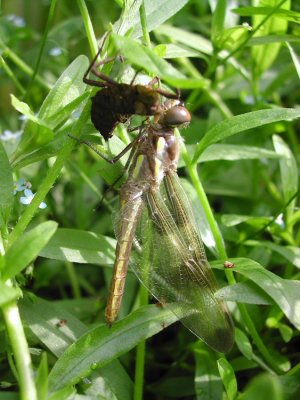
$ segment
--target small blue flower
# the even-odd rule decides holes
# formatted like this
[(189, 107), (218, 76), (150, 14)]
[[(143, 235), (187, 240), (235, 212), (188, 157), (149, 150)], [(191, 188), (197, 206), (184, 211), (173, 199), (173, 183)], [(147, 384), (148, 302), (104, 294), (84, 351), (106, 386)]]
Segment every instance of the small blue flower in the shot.
[(285, 227), (285, 223), (283, 214), (281, 214), (283, 213), (279, 214), (275, 220), (275, 222), (280, 228), (284, 229)]
[(4, 142), (9, 141), (16, 141), (22, 134), (22, 132), (21, 131), (13, 132), (9, 130), (4, 130), (3, 134), (0, 135), (0, 140)]
[[(25, 196), (20, 197), (20, 203), (25, 205), (29, 205), (32, 201), (34, 197), (35, 196), (30, 189), (25, 189), (24, 192)], [(40, 202), (39, 208), (44, 209), (47, 207), (46, 203), (42, 202), (41, 204)]]
[(28, 186), (26, 184), (25, 180), (22, 178), (21, 178), (16, 182), (14, 182), (14, 195), (18, 192), (25, 190)]
[(49, 55), (54, 56), (58, 56), (62, 54), (62, 50), (60, 48), (56, 47), (52, 48), (49, 52)]
[(21, 17), (14, 14), (9, 14), (11, 15), (7, 15), (6, 19), (9, 21), (11, 21), (16, 27), (20, 27), (20, 28), (25, 26), (25, 20)]
[(74, 119), (78, 119), (80, 116), (82, 112), (82, 107), (79, 107), (73, 111), (72, 114), (71, 114)]

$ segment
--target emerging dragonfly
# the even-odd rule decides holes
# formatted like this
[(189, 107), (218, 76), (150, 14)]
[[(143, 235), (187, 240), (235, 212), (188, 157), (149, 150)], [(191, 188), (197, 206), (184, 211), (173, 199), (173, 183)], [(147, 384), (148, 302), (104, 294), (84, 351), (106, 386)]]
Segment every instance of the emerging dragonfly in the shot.
[(217, 283), (207, 260), (198, 227), (190, 203), (177, 175), (177, 165), (179, 154), (179, 142), (176, 136), (174, 127), (187, 125), (191, 118), (187, 109), (177, 101), (167, 100), (164, 105), (162, 112), (154, 118), (154, 122), (142, 125), (139, 134), (126, 149), (132, 148), (129, 158), (128, 181), (121, 187), (120, 198), (120, 208), (115, 221), (117, 244), (112, 285), (106, 309), (106, 320), (110, 325), (116, 319), (121, 302), (133, 243), (141, 250), (140, 261), (133, 261), (132, 266), (137, 276), (157, 300), (170, 307), (188, 329), (217, 351), (226, 352), (230, 350), (234, 340), (232, 320), (225, 303), (215, 297)]
[[(116, 56), (105, 59), (99, 62), (96, 61), (103, 48), (106, 39), (108, 35), (106, 35), (100, 48), (83, 77), (83, 81), (89, 85), (101, 88), (92, 99), (91, 118), (95, 127), (106, 140), (112, 137), (114, 128), (120, 123), (124, 123), (134, 114), (146, 116), (150, 116), (157, 115), (163, 112), (163, 107), (161, 103), (161, 95), (170, 99), (178, 99), (179, 95), (171, 93), (159, 88), (153, 87), (160, 81), (157, 77), (151, 80), (147, 85), (133, 84), (134, 78), (130, 84), (123, 83), (119, 83), (110, 77), (104, 74), (97, 69), (101, 65), (106, 64), (115, 60)], [(101, 79), (101, 81), (94, 80), (87, 78), (91, 70), (95, 76)]]

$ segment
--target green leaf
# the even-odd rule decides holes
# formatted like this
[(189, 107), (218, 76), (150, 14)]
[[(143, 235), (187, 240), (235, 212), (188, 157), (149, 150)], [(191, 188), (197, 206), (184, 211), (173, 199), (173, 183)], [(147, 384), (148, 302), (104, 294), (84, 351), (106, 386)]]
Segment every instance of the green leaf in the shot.
[[(149, 32), (159, 26), (168, 19), (177, 13), (189, 0), (144, 0), (145, 12), (147, 20), (147, 29)], [(128, 32), (129, 29), (133, 28), (133, 37), (138, 38), (142, 36), (142, 29), (140, 20), (139, 9), (141, 1), (135, 1), (133, 2), (128, 2), (128, 6), (126, 8), (126, 1), (125, 4), (125, 9), (119, 21), (114, 24), (114, 31), (118, 32), (118, 34), (123, 35)]]
[(39, 118), (47, 122), (52, 120), (52, 126), (56, 126), (57, 120), (56, 115), (62, 112), (63, 109), (73, 102), (81, 96), (87, 86), (83, 81), (83, 76), (88, 67), (89, 63), (87, 57), (81, 55), (74, 60), (58, 79), (46, 98), (43, 103), (38, 114)]
[(293, 48), (289, 43), (286, 43), (286, 44), (288, 48), (292, 59), (296, 70), (299, 78), (300, 78), (300, 59), (299, 57)]
[(158, 56), (155, 52), (147, 47), (141, 45), (137, 42), (127, 37), (123, 37), (113, 34), (111, 35), (117, 50), (134, 65), (150, 73), (155, 75), (169, 83), (175, 87), (186, 88), (199, 88), (207, 85), (207, 80), (203, 78), (195, 79), (187, 79), (185, 76), (166, 61)]
[[(19, 392), (5, 391), (4, 393), (3, 389), (1, 395), (1, 400), (20, 400)], [(7, 382), (2, 382), (3, 387), (5, 388), (5, 383)]]
[(171, 44), (161, 44), (156, 46), (153, 50), (158, 56), (167, 59), (177, 58), (192, 57), (201, 57), (201, 54), (195, 50), (189, 49), (184, 46), (178, 44), (174, 44), (170, 43)]
[[(273, 135), (273, 142), (276, 153), (280, 155), (282, 158), (280, 162), (281, 181), (283, 193), (284, 201), (286, 203), (294, 196), (298, 189), (298, 169), (296, 161), (293, 154), (290, 149), (287, 145), (282, 138), (277, 135)], [(292, 215), (295, 205), (296, 199), (294, 199), (288, 206), (287, 208)]]
[(116, 399), (128, 400), (132, 400), (133, 396), (133, 391), (134, 387), (133, 383), (122, 364), (118, 360), (114, 360), (107, 365), (101, 368), (100, 372), (101, 376), (104, 380), (106, 385), (110, 388), (111, 395), (115, 395)]
[(271, 249), (271, 250), (276, 252), (281, 255), (285, 258), (295, 266), (300, 269), (300, 250), (298, 247), (290, 246), (284, 246), (278, 245), (272, 242), (264, 241), (263, 242), (259, 241), (249, 240), (244, 243), (247, 245), (257, 247), (255, 246), (260, 246)]
[(38, 368), (36, 376), (36, 385), (38, 397), (39, 400), (45, 400), (49, 397), (47, 397), (48, 391), (48, 368), (47, 357), (47, 353), (43, 352), (42, 355), (39, 367)]
[(201, 347), (194, 350), (195, 359), (196, 363), (195, 378), (195, 388), (198, 400), (204, 400), (221, 399), (223, 390), (222, 389), (222, 383), (220, 378), (218, 372), (216, 361), (216, 353), (210, 349), (206, 347), (205, 348), (201, 342)]
[(233, 301), (242, 303), (253, 304), (272, 305), (273, 303), (269, 296), (261, 289), (255, 285), (251, 282), (242, 282), (232, 285), (226, 286), (218, 290), (215, 295), (216, 297), (226, 301)]
[(259, 110), (235, 116), (231, 118), (218, 123), (210, 129), (198, 144), (194, 155), (193, 163), (196, 163), (202, 152), (209, 146), (226, 138), (241, 132), (264, 125), (284, 120), (289, 121), (300, 117), (300, 111), (296, 109), (275, 108), (275, 109)]
[(36, 140), (37, 144), (43, 144), (49, 142), (53, 137), (53, 133), (51, 129), (41, 118), (37, 117), (26, 103), (20, 101), (11, 93), (11, 98), (12, 106), (18, 111), (28, 118), (32, 123), (30, 125), (31, 129), (35, 128), (36, 132), (35, 131)]
[(296, 23), (300, 23), (300, 13), (298, 12), (286, 9), (280, 8), (273, 12), (275, 10), (271, 7), (239, 7), (241, 8), (237, 8), (231, 9), (231, 11), (242, 16), (267, 15), (269, 15), (272, 11), (272, 17), (281, 18), (285, 20), (291, 21)]
[(290, 342), (293, 336), (293, 329), (289, 326), (285, 324), (281, 323), (280, 322), (278, 328), (282, 337), (285, 342), (286, 343)]
[(53, 221), (47, 221), (39, 225), (27, 232), (16, 241), (8, 250), (5, 257), (5, 269), (3, 272), (3, 280), (9, 279), (13, 277), (20, 272), (30, 264), (38, 255), (41, 250), (46, 244), (54, 233), (57, 228), (57, 223)]
[(17, 151), (14, 156), (14, 161), (24, 157), (26, 153), (30, 153), (50, 141), (53, 135), (51, 130), (51, 137), (47, 135), (50, 126), (52, 130), (63, 121), (65, 121), (74, 109), (79, 106), (80, 102), (86, 95), (82, 96), (86, 86), (82, 80), (84, 74), (87, 69), (89, 63), (87, 57), (83, 56), (78, 56), (62, 74), (56, 82), (54, 86), (48, 94), (41, 107), (37, 117), (34, 116), (35, 122), (28, 121), (25, 127), (24, 133), (19, 144)]
[[(273, 44), (268, 44), (260, 46), (253, 46), (251, 50), (252, 50), (252, 54), (253, 60), (255, 64), (255, 71), (256, 75), (260, 75), (271, 66), (278, 55), (279, 51), (281, 47), (281, 43), (275, 43)], [(287, 31), (288, 24), (287, 20), (275, 17), (273, 13), (268, 20), (261, 26), (259, 30), (255, 32), (254, 37), (265, 36), (276, 34), (283, 34)], [(264, 20), (265, 16), (263, 15), (253, 15), (253, 28), (255, 28)], [(274, 8), (282, 1), (280, 0), (269, 0), (269, 12), (267, 12), (267, 15), (274, 12)], [(282, 9), (290, 9), (290, 0), (286, 0), (281, 6)], [(259, 0), (258, 5), (264, 5), (264, 0)]]
[(236, 326), (235, 331), (235, 341), (237, 345), (237, 346), (241, 352), (247, 359), (251, 360), (253, 356), (253, 350), (250, 342), (248, 338), (245, 333), (238, 328)]
[(296, 44), (300, 43), (300, 37), (295, 36), (286, 34), (287, 35), (278, 35), (266, 36), (254, 37), (249, 40), (247, 44), (249, 46), (256, 45), (260, 45), (274, 43), (296, 43)]
[(224, 358), (220, 358), (217, 362), (220, 375), (226, 391), (229, 400), (233, 400), (236, 398), (237, 394), (237, 384), (233, 368), (231, 366), (228, 361)]
[[(234, 272), (242, 274), (245, 277), (251, 280), (269, 295), (279, 307), (294, 326), (298, 329), (300, 329), (300, 308), (299, 303), (300, 281), (284, 279), (263, 268), (260, 264), (250, 259), (244, 258), (238, 258), (229, 260), (235, 263)], [(212, 262), (218, 269), (224, 269), (223, 264)]]
[(54, 366), (49, 377), (49, 381), (53, 389), (58, 389), (66, 385), (75, 384), (88, 375), (94, 370), (101, 367), (135, 347), (139, 342), (148, 338), (159, 332), (167, 326), (176, 321), (176, 318), (172, 311), (166, 309), (162, 309), (154, 305), (142, 307), (125, 318), (117, 322), (110, 328), (106, 326), (100, 326), (91, 330), (67, 349)]
[(39, 255), (43, 257), (64, 261), (67, 261), (79, 263), (88, 263), (100, 265), (111, 265), (114, 261), (115, 246), (116, 240), (102, 235), (99, 235), (95, 233), (72, 229), (63, 229), (59, 228), (50, 240), (40, 252)]
[(54, 136), (53, 140), (39, 148), (28, 154), (24, 152), (24, 154), (20, 154), (17, 160), (13, 164), (14, 169), (20, 169), (26, 166), (34, 163), (40, 161), (44, 160), (57, 155), (59, 151), (65, 143), (66, 139), (66, 135), (59, 134)]
[(73, 399), (75, 400), (77, 395), (76, 393), (76, 389), (72, 386), (68, 386), (66, 387), (65, 387), (60, 390), (50, 394), (48, 398), (48, 400), (69, 400)]
[(240, 25), (242, 26), (237, 26), (226, 29), (217, 37), (216, 36), (215, 43), (217, 48), (221, 50), (225, 49), (229, 51), (233, 51), (241, 45), (245, 40), (248, 37), (249, 33), (252, 29), (250, 26), (246, 25)]
[(215, 8), (213, 13), (212, 20), (212, 25), (211, 29), (212, 33), (211, 32), (212, 41), (216, 46), (218, 42), (216, 42), (218, 38), (222, 33), (224, 29), (224, 25), (226, 12), (226, 8), (227, 4), (222, 0), (217, 0)]
[(285, 399), (293, 400), (297, 400), (299, 396), (300, 390), (300, 371), (299, 364), (300, 363), (296, 364), (294, 368), (286, 374), (279, 377), (280, 383), (282, 384), (283, 390), (285, 394)]
[(0, 307), (17, 299), (22, 295), (21, 290), (17, 288), (11, 287), (0, 281)]
[(69, 94), (70, 102), (61, 108), (59, 108), (55, 114), (51, 115), (47, 118), (47, 122), (50, 126), (54, 128), (61, 124), (68, 119), (72, 112), (77, 109), (81, 108), (82, 110), (85, 105), (86, 101), (89, 97), (90, 93), (87, 91), (81, 94), (80, 93), (79, 89), (78, 92), (78, 97), (76, 97), (73, 101), (71, 97), (70, 99), (71, 94)]
[(244, 392), (240, 395), (239, 400), (252, 400), (265, 399), (280, 400), (284, 400), (285, 398), (283, 394), (283, 389), (280, 383), (279, 379), (276, 375), (264, 373), (255, 377), (246, 388)]
[(247, 223), (250, 225), (255, 226), (258, 230), (258, 228), (263, 226), (271, 221), (273, 219), (270, 217), (259, 217), (248, 215), (223, 214), (221, 219), (223, 224), (228, 227), (231, 227), (236, 226), (242, 223)]
[(278, 159), (283, 156), (273, 151), (253, 146), (249, 146), (228, 144), (214, 144), (204, 150), (199, 159), (198, 162), (203, 162), (219, 160), (223, 160), (234, 161), (244, 159), (264, 159), (262, 158)]
[(10, 214), (13, 203), (13, 179), (12, 172), (7, 154), (0, 140), (0, 228), (2, 224), (6, 225)]
[[(58, 358), (77, 338), (88, 332), (88, 327), (67, 310), (62, 303), (56, 304), (53, 301), (49, 302), (31, 295), (26, 295), (19, 301), (19, 305), (22, 318), (25, 320), (27, 325), (34, 334), (41, 342), (45, 346)], [(114, 360), (108, 365), (101, 369), (101, 375), (109, 385), (113, 393), (120, 399), (128, 400), (132, 399), (133, 386), (132, 382), (124, 369), (118, 360)], [(52, 397), (60, 400), (66, 397)], [(63, 325), (59, 321), (66, 321)]]
[[(64, 308), (39, 298), (33, 295), (25, 295), (23, 299), (20, 300), (19, 305), (22, 319), (23, 319), (34, 334), (57, 358), (79, 337), (87, 331), (87, 327)], [(64, 325), (60, 326), (60, 321), (67, 321)]]
[(201, 36), (197, 34), (186, 31), (186, 30), (175, 27), (168, 25), (161, 25), (154, 31), (160, 35), (165, 35), (172, 39), (172, 40), (185, 45), (193, 49), (205, 54), (210, 55), (213, 53), (213, 48), (210, 41)]

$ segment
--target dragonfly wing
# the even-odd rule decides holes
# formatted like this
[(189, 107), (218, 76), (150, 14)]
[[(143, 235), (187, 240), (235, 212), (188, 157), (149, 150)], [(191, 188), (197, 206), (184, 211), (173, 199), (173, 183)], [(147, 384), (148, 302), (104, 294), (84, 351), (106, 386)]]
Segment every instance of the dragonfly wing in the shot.
[(229, 351), (233, 343), (233, 328), (231, 319), (225, 303), (213, 296), (217, 290), (216, 280), (206, 258), (201, 239), (191, 208), (176, 174), (165, 177), (166, 192), (163, 196), (159, 191), (151, 190), (143, 194), (146, 205), (143, 211), (136, 234), (140, 245), (143, 249), (142, 258), (137, 262), (133, 262), (133, 267), (137, 275), (142, 282), (157, 299), (164, 304), (171, 306), (173, 311), (188, 329), (214, 349), (223, 352)]

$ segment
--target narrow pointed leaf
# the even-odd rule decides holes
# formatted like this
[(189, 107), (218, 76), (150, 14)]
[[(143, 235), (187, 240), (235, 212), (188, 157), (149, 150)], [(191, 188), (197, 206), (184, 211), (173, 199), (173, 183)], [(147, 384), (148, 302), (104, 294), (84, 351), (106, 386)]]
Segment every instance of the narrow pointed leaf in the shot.
[(99, 326), (91, 330), (83, 336), (67, 349), (54, 366), (50, 374), (49, 381), (52, 388), (56, 390), (66, 385), (75, 384), (88, 375), (94, 370), (101, 367), (132, 349), (142, 340), (144, 340), (154, 335), (177, 320), (172, 311), (166, 309), (162, 309), (154, 305), (141, 308), (122, 320), (119, 321), (110, 328), (105, 325)]
[(300, 110), (283, 108), (278, 108), (276, 109), (260, 110), (238, 115), (218, 123), (210, 129), (199, 143), (196, 149), (193, 161), (195, 163), (197, 162), (199, 157), (205, 149), (209, 146), (235, 134), (267, 124), (285, 120), (286, 122), (300, 117)]
[[(251, 280), (262, 289), (266, 292), (280, 308), (293, 325), (298, 329), (300, 329), (300, 305), (299, 301), (300, 285), (300, 281), (284, 279), (276, 275), (270, 271), (264, 268), (260, 264), (253, 260), (245, 258), (237, 258), (235, 259), (230, 259), (235, 265), (233, 271), (239, 273)], [(224, 269), (223, 264), (219, 264), (212, 263), (220, 268)]]
[(6, 267), (3, 273), (3, 280), (9, 279), (13, 277), (20, 272), (30, 264), (39, 254), (41, 250), (50, 239), (54, 233), (57, 228), (57, 223), (53, 221), (48, 221), (39, 225), (31, 230), (27, 232), (16, 241), (8, 250), (5, 257)]

